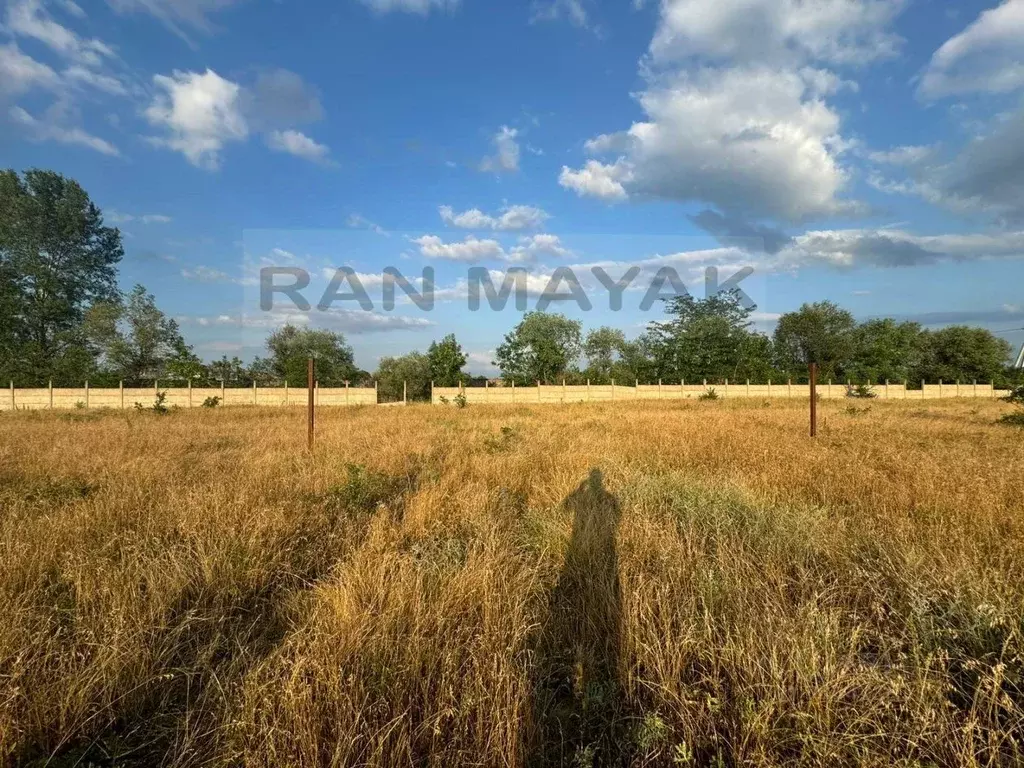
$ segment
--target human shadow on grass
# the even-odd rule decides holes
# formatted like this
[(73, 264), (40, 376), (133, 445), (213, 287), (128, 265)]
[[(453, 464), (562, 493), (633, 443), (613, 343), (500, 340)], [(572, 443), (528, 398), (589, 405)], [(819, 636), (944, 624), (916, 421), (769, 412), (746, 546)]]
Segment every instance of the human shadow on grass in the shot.
[(532, 726), (527, 752), (529, 766), (613, 766), (629, 764), (628, 734), (625, 727), (628, 716), (621, 676), (622, 658), (622, 601), (616, 542), (621, 513), (617, 499), (605, 489), (601, 470), (595, 469), (562, 503), (574, 516), (573, 530), (563, 567), (549, 601), (547, 612), (534, 643)]

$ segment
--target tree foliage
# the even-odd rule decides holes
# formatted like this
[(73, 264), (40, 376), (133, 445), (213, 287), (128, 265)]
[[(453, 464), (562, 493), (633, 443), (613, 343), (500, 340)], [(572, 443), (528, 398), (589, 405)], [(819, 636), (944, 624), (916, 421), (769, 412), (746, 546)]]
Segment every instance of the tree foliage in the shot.
[(433, 381), (438, 386), (449, 387), (458, 385), (466, 376), (461, 370), (466, 364), (468, 358), (457, 341), (454, 334), (448, 334), (439, 342), (432, 342), (429, 347), (427, 353), (429, 368), (429, 381)]
[(354, 377), (356, 370), (353, 352), (342, 334), (320, 329), (300, 328), (289, 324), (269, 334), (266, 345), (271, 357), (265, 363), (255, 365), (257, 380), (261, 374), (269, 374), (278, 383), (288, 382), (294, 385), (306, 384), (308, 376), (308, 358), (314, 358), (316, 379), (323, 386), (340, 386)]
[(407, 396), (409, 400), (430, 400), (431, 364), (430, 357), (419, 352), (413, 352), (405, 355), (393, 357), (385, 357), (381, 359), (375, 378), (377, 382), (379, 396), (382, 402), (396, 402), (403, 400), (403, 384), (408, 387)]
[(535, 311), (526, 313), (521, 321), (504, 339), (497, 349), (495, 363), (499, 368), (504, 379), (524, 385), (538, 382), (555, 383), (576, 365), (581, 351), (581, 324), (560, 314)]
[(87, 310), (98, 302), (119, 302), (116, 267), (123, 255), (119, 230), (104, 226), (101, 213), (78, 183), (52, 171), (28, 170), (21, 178), (14, 170), (0, 171), (0, 286), (0, 355), (0, 373), (25, 385), (38, 385), (50, 378), (62, 383), (88, 375), (91, 368), (89, 357), (83, 346), (82, 326)]

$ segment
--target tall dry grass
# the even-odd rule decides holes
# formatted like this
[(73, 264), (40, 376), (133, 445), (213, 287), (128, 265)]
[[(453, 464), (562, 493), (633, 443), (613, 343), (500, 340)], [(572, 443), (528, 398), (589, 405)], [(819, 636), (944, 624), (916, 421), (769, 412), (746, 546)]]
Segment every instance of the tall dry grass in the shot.
[(872, 404), (866, 413), (827, 402), (819, 439), (807, 439), (801, 403), (659, 403), (324, 410), (314, 457), (304, 453), (304, 413), (290, 409), (195, 410), (169, 414), (5, 413), (0, 419), (0, 757), (5, 764), (294, 766), (797, 765), (1010, 766), (1024, 761), (1021, 637), (1024, 629), (1024, 432), (992, 423), (1006, 405), (970, 402)]

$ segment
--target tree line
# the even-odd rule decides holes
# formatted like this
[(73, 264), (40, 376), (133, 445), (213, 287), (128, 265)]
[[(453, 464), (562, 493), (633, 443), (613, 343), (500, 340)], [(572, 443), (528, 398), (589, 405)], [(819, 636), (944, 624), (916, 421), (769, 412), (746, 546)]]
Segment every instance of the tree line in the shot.
[[(382, 358), (374, 373), (357, 368), (352, 349), (341, 333), (289, 325), (271, 332), (266, 341), (266, 354), (247, 363), (236, 357), (204, 362), (185, 341), (178, 324), (159, 309), (152, 294), (139, 284), (125, 294), (117, 286), (117, 266), (124, 255), (120, 230), (104, 225), (101, 212), (78, 183), (50, 170), (30, 170), (21, 175), (11, 170), (0, 172), (0, 381), (13, 381), (16, 386), (80, 386), (86, 380), (95, 386), (150, 385), (155, 381), (234, 386), (304, 384), (308, 357), (315, 357), (321, 386), (377, 384), (383, 400), (428, 399), (431, 385), (483, 384), (464, 371), (468, 357), (453, 334), (432, 343), (426, 351)], [(639, 337), (629, 340), (621, 330), (603, 326), (584, 334), (581, 323), (558, 313), (528, 312), (497, 347), (494, 362), (505, 382), (520, 384), (571, 382), (752, 381), (806, 380), (808, 362), (819, 363), (822, 379), (862, 383), (940, 381), (993, 382), (1002, 387), (1019, 382), (1019, 372), (1009, 368), (1010, 344), (984, 329), (959, 325), (930, 331), (915, 323), (880, 318), (858, 323), (849, 312), (830, 302), (809, 303), (780, 317), (772, 335), (757, 332), (737, 293), (720, 293), (700, 300), (686, 294), (665, 300), (665, 318), (651, 323)]]

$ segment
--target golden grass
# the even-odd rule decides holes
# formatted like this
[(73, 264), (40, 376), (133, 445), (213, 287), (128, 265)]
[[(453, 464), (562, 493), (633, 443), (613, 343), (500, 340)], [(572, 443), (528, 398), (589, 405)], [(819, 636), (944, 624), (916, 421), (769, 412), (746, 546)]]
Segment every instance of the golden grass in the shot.
[(1024, 762), (1024, 572), (1024, 431), (993, 423), (1009, 406), (989, 402), (875, 403), (854, 414), (845, 403), (824, 403), (819, 439), (807, 439), (805, 404), (732, 402), (324, 409), (314, 457), (304, 453), (304, 411), (278, 408), (151, 413), (5, 413), (0, 420), (0, 761), (7, 764), (292, 766), (741, 765), (1012, 765)]

